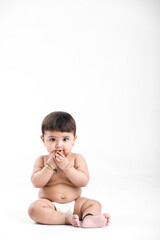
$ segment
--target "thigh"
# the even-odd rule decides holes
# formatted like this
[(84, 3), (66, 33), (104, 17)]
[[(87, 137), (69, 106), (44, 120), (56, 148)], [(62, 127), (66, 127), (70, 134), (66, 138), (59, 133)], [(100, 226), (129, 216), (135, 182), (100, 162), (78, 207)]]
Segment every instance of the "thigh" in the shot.
[(55, 210), (56, 209), (52, 202), (50, 200), (46, 199), (39, 199), (35, 201), (30, 205), (31, 210), (32, 209), (38, 209), (47, 207), (51, 208)]
[(81, 220), (82, 218), (82, 207), (83, 205), (88, 199), (84, 197), (80, 197), (75, 200), (74, 214), (77, 214)]

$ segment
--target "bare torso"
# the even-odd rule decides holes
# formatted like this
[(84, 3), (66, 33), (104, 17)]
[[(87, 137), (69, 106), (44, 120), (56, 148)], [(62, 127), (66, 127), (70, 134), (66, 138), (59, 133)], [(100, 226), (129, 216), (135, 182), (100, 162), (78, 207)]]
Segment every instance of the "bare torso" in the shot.
[[(55, 202), (64, 203), (72, 201), (76, 199), (80, 196), (82, 191), (81, 187), (77, 187), (72, 184), (66, 176), (64, 172), (60, 169), (58, 167), (58, 169), (57, 173), (54, 173), (50, 180), (45, 187), (39, 189), (39, 198), (44, 198)], [(75, 154), (71, 154), (69, 157), (70, 164), (76, 168), (75, 158)], [(48, 158), (48, 156), (44, 156), (44, 165), (45, 165)]]

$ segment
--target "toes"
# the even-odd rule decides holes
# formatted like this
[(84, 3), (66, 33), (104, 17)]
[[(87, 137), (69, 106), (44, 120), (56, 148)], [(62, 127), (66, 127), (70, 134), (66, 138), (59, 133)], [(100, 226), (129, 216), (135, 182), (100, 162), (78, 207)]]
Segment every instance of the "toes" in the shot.
[(108, 213), (104, 213), (103, 215), (106, 219), (106, 226), (108, 226), (110, 221), (110, 215)]
[(79, 222), (75, 222), (75, 226), (78, 227), (80, 226), (80, 223)]
[(79, 221), (79, 217), (76, 215), (77, 216), (73, 216), (73, 220), (78, 222)]
[(79, 219), (78, 215), (74, 215), (73, 217), (74, 225), (75, 226), (79, 227), (80, 226)]
[(110, 215), (108, 213), (104, 213), (103, 215), (106, 219), (110, 219)]
[(77, 227), (81, 226), (80, 225), (79, 222), (75, 223), (76, 228)]

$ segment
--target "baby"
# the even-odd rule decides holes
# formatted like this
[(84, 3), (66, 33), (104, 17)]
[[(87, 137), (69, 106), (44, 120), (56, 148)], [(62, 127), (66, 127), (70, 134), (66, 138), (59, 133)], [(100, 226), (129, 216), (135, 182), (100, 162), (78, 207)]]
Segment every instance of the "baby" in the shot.
[(55, 225), (66, 224), (70, 224), (76, 227), (80, 227), (80, 220), (82, 220), (81, 226), (84, 228), (94, 228), (107, 226), (109, 223), (110, 217), (108, 213), (101, 214), (101, 205), (98, 201), (81, 197), (82, 187), (84, 187), (88, 184), (89, 178), (89, 173), (85, 159), (79, 154), (71, 152), (76, 139), (76, 125), (75, 121), (71, 115), (65, 112), (52, 112), (43, 119), (42, 126), (42, 134), (41, 138), (49, 154), (41, 156), (36, 160), (31, 178), (32, 183), (36, 188), (40, 188), (39, 193), (39, 200), (37, 200), (30, 205), (28, 211), (30, 218), (38, 223)]

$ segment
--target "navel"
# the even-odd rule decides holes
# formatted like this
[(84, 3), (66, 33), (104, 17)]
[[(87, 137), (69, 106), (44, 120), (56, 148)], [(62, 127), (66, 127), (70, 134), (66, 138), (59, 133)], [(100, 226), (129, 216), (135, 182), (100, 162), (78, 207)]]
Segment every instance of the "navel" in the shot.
[(66, 197), (63, 193), (63, 195), (61, 195), (61, 199), (66, 199)]

